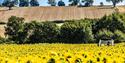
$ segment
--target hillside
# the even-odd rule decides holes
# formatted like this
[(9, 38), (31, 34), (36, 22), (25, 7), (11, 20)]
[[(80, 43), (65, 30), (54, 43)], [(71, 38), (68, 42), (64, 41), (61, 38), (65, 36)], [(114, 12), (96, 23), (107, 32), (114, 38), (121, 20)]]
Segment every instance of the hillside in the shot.
[(13, 10), (9, 10), (6, 8), (0, 8), (0, 17), (1, 15), (0, 20), (1, 21), (7, 22), (7, 19), (11, 16), (13, 16), (24, 17), (27, 23), (28, 22), (33, 20), (42, 21), (56, 21), (65, 20), (80, 19), (88, 18), (92, 19), (97, 18), (101, 18), (102, 16), (112, 14), (114, 11), (115, 13), (115, 10), (109, 7), (71, 7), (67, 6), (69, 7), (29, 7), (25, 8), (27, 7), (20, 8), (16, 7), (18, 8), (13, 8)]

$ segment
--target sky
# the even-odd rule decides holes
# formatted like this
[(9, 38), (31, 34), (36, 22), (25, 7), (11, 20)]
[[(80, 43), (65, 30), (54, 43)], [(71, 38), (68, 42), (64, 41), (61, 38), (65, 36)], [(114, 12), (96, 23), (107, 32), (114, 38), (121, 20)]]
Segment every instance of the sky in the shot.
[[(100, 2), (102, 2), (106, 5), (112, 5), (111, 1), (110, 3), (108, 2), (105, 1), (107, 0), (94, 0), (94, 5), (100, 5)], [(38, 0), (40, 4), (40, 6), (49, 6), (49, 4), (47, 4), (47, 1), (49, 0)], [(68, 1), (68, 0), (63, 0), (66, 4), (67, 6), (69, 2)], [(125, 0), (123, 2), (118, 4), (119, 5), (125, 5)], [(4, 0), (0, 0), (0, 3), (4, 2), (2, 1)], [(58, 2), (60, 0), (55, 0)]]

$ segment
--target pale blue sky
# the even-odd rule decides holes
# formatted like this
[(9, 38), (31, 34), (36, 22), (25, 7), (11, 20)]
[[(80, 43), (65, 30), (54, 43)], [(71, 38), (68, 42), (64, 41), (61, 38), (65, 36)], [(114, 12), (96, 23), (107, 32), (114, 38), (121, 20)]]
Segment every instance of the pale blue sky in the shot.
[[(107, 0), (94, 0), (94, 5), (99, 5), (100, 3), (101, 2), (102, 2), (106, 5), (111, 5), (113, 4), (105, 1)], [(47, 3), (48, 0), (38, 0), (41, 6), (49, 6)], [(124, 1), (124, 2), (117, 4), (120, 5), (125, 5), (125, 0)], [(66, 4), (67, 6), (68, 4), (68, 0), (63, 0)], [(0, 4), (2, 1), (4, 0), (0, 0)], [(60, 0), (55, 0), (58, 2)]]

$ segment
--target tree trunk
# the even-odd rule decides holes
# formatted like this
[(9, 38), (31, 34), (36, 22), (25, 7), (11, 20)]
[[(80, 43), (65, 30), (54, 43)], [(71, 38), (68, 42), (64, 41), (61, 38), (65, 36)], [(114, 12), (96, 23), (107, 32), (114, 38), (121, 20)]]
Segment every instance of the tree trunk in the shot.
[(12, 7), (9, 7), (9, 10), (12, 10)]
[(114, 1), (113, 6), (114, 7), (116, 7), (116, 3)]

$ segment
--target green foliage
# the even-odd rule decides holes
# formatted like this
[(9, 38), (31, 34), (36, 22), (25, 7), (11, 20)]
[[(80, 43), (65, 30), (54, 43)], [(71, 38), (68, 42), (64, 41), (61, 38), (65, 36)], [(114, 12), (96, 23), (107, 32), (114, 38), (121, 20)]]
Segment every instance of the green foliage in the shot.
[(70, 0), (68, 1), (72, 3), (68, 5), (73, 6), (79, 5), (77, 4), (81, 1), (79, 0)]
[(125, 33), (122, 32), (118, 30), (117, 29), (114, 33), (115, 42), (118, 42), (116, 43), (120, 42), (124, 42), (125, 40)]
[(6, 31), (5, 34), (9, 40), (15, 41), (15, 42), (20, 44), (24, 42), (23, 40), (25, 39), (25, 35), (26, 33), (24, 31), (24, 25), (23, 27), (24, 23), (24, 18), (22, 18), (13, 16), (9, 18), (8, 21), (7, 26), (6, 24), (5, 31)]
[(0, 44), (14, 44), (14, 42), (8, 39), (1, 37), (0, 38)]
[(86, 7), (94, 5), (93, 4), (94, 0), (82, 0), (82, 2), (84, 2)]
[(125, 26), (125, 22), (123, 18), (120, 18), (122, 17), (118, 14), (113, 14), (109, 16), (105, 16), (102, 18), (95, 24), (94, 29), (94, 33), (98, 32), (100, 29), (104, 29), (104, 28), (109, 30), (113, 32), (118, 29), (119, 30), (123, 32), (124, 32)]
[(102, 2), (100, 2), (100, 7), (104, 6), (104, 3)]
[(65, 3), (61, 0), (58, 2), (58, 6), (65, 6)]
[[(115, 38), (112, 38), (116, 41), (114, 42), (119, 42), (124, 41), (125, 27), (125, 19), (124, 21), (125, 17), (125, 14), (121, 14), (115, 13), (117, 14), (113, 14), (109, 16), (105, 16), (98, 21), (93, 27), (93, 32), (95, 35), (97, 39), (98, 40), (102, 38), (100, 38), (101, 36), (106, 37), (104, 36), (102, 35), (105, 34), (107, 35), (105, 36), (108, 37), (107, 33), (108, 35), (109, 33), (110, 39), (113, 33), (113, 37)], [(104, 31), (104, 30), (108, 30), (109, 31)]]
[(106, 29), (101, 29), (103, 30), (99, 30), (96, 34), (96, 38), (97, 40), (104, 39), (112, 39), (113, 35), (114, 36), (113, 32), (110, 31)]
[(5, 39), (1, 37), (0, 38), (0, 44), (5, 43)]
[(82, 21), (78, 22), (80, 21), (76, 21), (74, 22), (68, 22), (63, 24), (65, 25), (62, 25), (60, 32), (61, 34), (62, 42), (69, 43), (85, 43), (89, 42), (93, 40), (92, 29), (91, 25), (89, 24), (91, 23), (87, 23), (90, 21)]
[(33, 27), (32, 25), (33, 28), (32, 29), (31, 28), (32, 32), (29, 37), (29, 42), (33, 43), (31, 42), (36, 43), (42, 43), (46, 42), (51, 43), (56, 42), (58, 37), (59, 32), (59, 28), (58, 27), (55, 23), (45, 22), (40, 23), (38, 22), (32, 22)]
[(31, 6), (39, 6), (39, 2), (36, 0), (31, 0), (30, 3)]
[(10, 11), (15, 4), (15, 1), (8, 0), (4, 0), (4, 3), (3, 1), (2, 6), (10, 7), (9, 8)]
[(56, 0), (48, 0), (48, 4), (50, 4), (52, 6), (56, 6)]
[(29, 5), (29, 0), (19, 0), (19, 7), (28, 7)]
[[(72, 3), (68, 5), (73, 6), (75, 6), (79, 4), (80, 3), (84, 3), (85, 5), (84, 4), (85, 7), (92, 6), (94, 1), (95, 0), (70, 0), (68, 1)], [(79, 5), (82, 6), (82, 4)]]
[(112, 2), (114, 7), (116, 7), (116, 3), (117, 4), (124, 1), (122, 0), (105, 0), (108, 2)]

